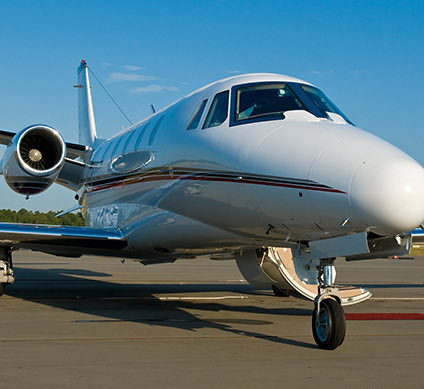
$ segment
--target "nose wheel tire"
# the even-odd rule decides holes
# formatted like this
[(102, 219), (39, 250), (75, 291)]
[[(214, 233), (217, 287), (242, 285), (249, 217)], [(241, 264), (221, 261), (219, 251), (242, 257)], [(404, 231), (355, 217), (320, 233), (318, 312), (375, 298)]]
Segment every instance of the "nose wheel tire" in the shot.
[(313, 335), (316, 343), (321, 349), (333, 350), (342, 344), (344, 340), (346, 331), (346, 323), (344, 311), (340, 304), (335, 300), (331, 298), (326, 298), (320, 302), (319, 312), (318, 313), (316, 307), (313, 312), (312, 321), (312, 325)]

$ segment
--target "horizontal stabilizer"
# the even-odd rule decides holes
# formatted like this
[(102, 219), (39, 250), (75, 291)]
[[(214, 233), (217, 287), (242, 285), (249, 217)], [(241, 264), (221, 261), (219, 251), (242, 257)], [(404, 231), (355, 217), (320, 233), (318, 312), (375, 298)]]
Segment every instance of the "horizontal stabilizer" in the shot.
[(15, 133), (2, 130), (0, 130), (0, 144), (8, 145), (11, 140), (15, 134)]

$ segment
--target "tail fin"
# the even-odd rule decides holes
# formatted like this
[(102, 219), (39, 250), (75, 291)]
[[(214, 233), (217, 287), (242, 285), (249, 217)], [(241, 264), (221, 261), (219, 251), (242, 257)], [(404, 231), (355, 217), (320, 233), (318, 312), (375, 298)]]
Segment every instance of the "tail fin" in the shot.
[(86, 61), (82, 60), (78, 70), (78, 85), (75, 86), (79, 88), (78, 101), (79, 105), (78, 109), (79, 113), (79, 143), (91, 147), (93, 147), (97, 137), (94, 115), (91, 94), (88, 72), (88, 67)]

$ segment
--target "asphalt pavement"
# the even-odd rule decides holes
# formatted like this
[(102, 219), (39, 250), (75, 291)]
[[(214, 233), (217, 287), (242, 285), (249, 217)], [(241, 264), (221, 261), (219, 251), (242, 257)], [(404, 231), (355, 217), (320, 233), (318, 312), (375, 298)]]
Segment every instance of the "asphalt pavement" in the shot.
[(346, 339), (342, 346), (333, 351), (320, 350), (315, 345), (311, 330), (312, 302), (292, 297), (274, 297), (271, 291), (256, 291), (244, 281), (233, 261), (187, 260), (169, 264), (146, 266), (130, 261), (122, 263), (119, 258), (83, 257), (79, 259), (60, 258), (28, 251), (19, 251), (13, 256), (17, 280), (0, 299), (0, 382), (6, 388), (145, 388), (274, 388), (278, 387), (351, 388), (367, 387), (424, 388), (424, 257), (337, 263), (338, 282), (366, 286), (374, 295), (369, 301), (344, 309), (348, 315)]

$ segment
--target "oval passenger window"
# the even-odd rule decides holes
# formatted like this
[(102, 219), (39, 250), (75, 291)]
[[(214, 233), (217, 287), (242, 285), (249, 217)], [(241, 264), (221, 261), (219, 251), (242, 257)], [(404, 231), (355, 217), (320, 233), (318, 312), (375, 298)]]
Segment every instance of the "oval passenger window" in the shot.
[(118, 173), (123, 173), (132, 171), (137, 170), (143, 167), (152, 161), (153, 157), (152, 152), (145, 150), (140, 150), (142, 151), (137, 151), (129, 153), (122, 155), (117, 158), (113, 160), (110, 166), (111, 170)]

